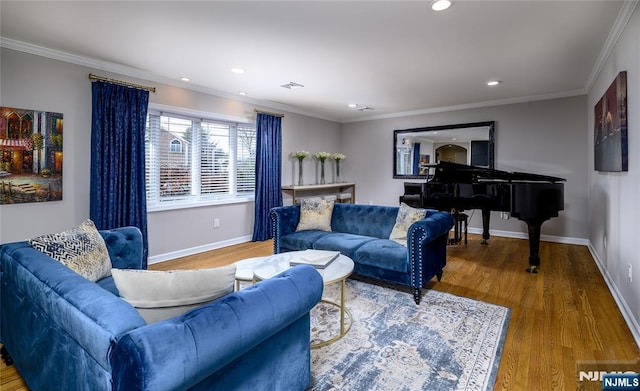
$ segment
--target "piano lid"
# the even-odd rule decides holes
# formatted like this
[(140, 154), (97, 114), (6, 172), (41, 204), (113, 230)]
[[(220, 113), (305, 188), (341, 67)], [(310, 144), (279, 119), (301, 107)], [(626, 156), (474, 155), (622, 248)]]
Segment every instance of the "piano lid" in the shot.
[(435, 168), (435, 172), (430, 182), (452, 183), (453, 182), (466, 183), (489, 182), (495, 181), (514, 182), (547, 182), (553, 183), (566, 181), (567, 179), (551, 176), (520, 172), (511, 172), (481, 167), (443, 161), (437, 164), (427, 166)]

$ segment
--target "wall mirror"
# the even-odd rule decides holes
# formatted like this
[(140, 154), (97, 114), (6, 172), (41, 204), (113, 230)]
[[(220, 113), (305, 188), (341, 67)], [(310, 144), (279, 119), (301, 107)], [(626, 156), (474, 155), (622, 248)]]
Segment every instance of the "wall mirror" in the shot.
[(400, 130), (394, 130), (393, 149), (394, 153), (393, 166), (393, 178), (427, 178), (434, 173), (428, 167), (442, 161), (446, 161), (489, 168), (494, 169), (494, 121), (447, 125)]

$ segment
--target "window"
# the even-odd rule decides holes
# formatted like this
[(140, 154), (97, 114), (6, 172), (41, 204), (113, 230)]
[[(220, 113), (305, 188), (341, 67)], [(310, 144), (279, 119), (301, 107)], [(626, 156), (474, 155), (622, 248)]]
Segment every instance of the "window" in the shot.
[(195, 118), (177, 113), (158, 112), (151, 109), (148, 114), (145, 140), (146, 154), (146, 171), (147, 205), (150, 210), (252, 199), (254, 195), (255, 178), (256, 134), (254, 125), (217, 120), (213, 118)]
[(170, 142), (169, 150), (170, 152), (181, 153), (182, 151), (182, 144), (179, 139), (175, 139)]

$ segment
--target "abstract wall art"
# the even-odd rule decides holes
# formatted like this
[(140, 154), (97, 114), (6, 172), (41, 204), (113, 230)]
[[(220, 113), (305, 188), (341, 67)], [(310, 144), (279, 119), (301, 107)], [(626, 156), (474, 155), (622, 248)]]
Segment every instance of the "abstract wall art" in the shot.
[(600, 100), (595, 104), (594, 139), (594, 167), (596, 171), (611, 172), (628, 171), (628, 129), (627, 122), (627, 71), (619, 73)]

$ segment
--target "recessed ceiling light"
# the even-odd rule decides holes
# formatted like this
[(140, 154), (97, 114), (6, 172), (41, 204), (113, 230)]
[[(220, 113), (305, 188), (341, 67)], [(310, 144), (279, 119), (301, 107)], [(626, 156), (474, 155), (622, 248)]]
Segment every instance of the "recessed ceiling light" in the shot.
[(442, 11), (448, 9), (451, 5), (451, 0), (432, 0), (431, 5), (432, 10), (437, 11)]
[(349, 106), (347, 107), (352, 108), (356, 108), (358, 105), (354, 103), (352, 103), (347, 105)]
[(499, 80), (492, 80), (485, 83), (489, 86), (496, 86), (502, 82)]
[(180, 80), (186, 82), (190, 82), (191, 80), (190, 78), (186, 77), (182, 76), (184, 77), (180, 77)]
[(237, 93), (242, 96), (246, 96), (247, 94), (247, 92), (241, 91)]
[(231, 71), (232, 73), (237, 74), (241, 74), (245, 73), (245, 69), (241, 68), (232, 68)]

